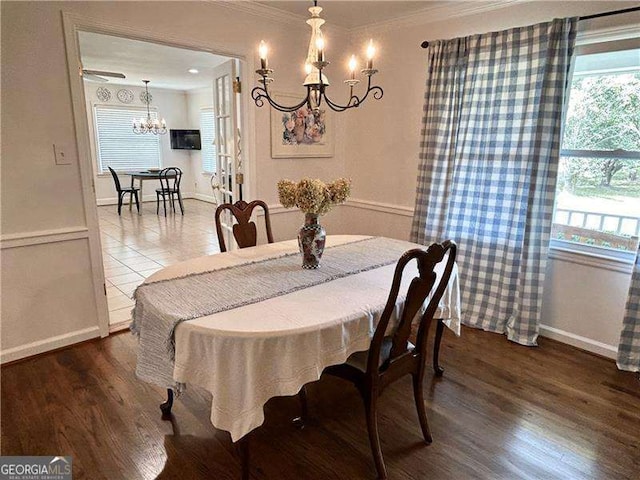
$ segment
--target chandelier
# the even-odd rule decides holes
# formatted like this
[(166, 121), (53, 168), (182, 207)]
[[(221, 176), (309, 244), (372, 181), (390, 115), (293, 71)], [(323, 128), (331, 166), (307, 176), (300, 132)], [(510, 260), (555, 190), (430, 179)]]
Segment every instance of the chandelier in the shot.
[(256, 105), (260, 107), (264, 105), (265, 99), (274, 109), (284, 112), (293, 112), (306, 105), (315, 113), (318, 113), (323, 102), (334, 111), (341, 112), (361, 105), (370, 94), (376, 99), (381, 99), (383, 95), (382, 87), (371, 85), (372, 76), (379, 71), (373, 68), (373, 61), (375, 54), (375, 48), (373, 41), (369, 42), (367, 49), (367, 61), (366, 68), (361, 70), (361, 74), (366, 77), (367, 87), (366, 91), (361, 97), (354, 94), (354, 87), (361, 81), (355, 76), (358, 65), (356, 57), (352, 54), (349, 64), (350, 77), (343, 82), (349, 86), (349, 100), (344, 104), (335, 103), (326, 94), (326, 89), (330, 84), (323, 70), (329, 63), (325, 58), (325, 41), (320, 27), (326, 22), (319, 16), (323, 9), (317, 6), (317, 0), (314, 0), (314, 6), (309, 8), (312, 17), (305, 22), (311, 27), (311, 36), (305, 66), (306, 77), (303, 83), (307, 90), (306, 98), (296, 105), (286, 106), (278, 104), (270, 94), (268, 86), (274, 80), (270, 76), (274, 71), (268, 67), (268, 48), (264, 41), (260, 42), (259, 51), (261, 68), (255, 71), (259, 76), (258, 82), (260, 85), (253, 88), (251, 95)]
[(149, 80), (142, 80), (145, 85), (146, 94), (144, 96), (144, 101), (147, 107), (147, 116), (146, 121), (143, 117), (138, 120), (134, 118), (133, 123), (133, 133), (140, 134), (152, 133), (156, 135), (163, 135), (167, 133), (167, 126), (164, 118), (160, 121), (151, 118), (150, 109), (151, 97), (148, 90), (148, 86)]

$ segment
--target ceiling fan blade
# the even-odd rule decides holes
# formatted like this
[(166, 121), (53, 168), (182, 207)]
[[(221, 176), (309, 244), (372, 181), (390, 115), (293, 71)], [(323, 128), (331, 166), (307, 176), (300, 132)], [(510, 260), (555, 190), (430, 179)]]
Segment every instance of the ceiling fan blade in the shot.
[(127, 77), (124, 74), (120, 73), (104, 71), (95, 70), (83, 69), (83, 74), (95, 75), (98, 76), (111, 77), (123, 79)]
[(83, 72), (83, 74), (82, 78), (87, 81), (103, 83), (105, 83), (109, 81), (108, 79), (89, 73), (87, 73)]

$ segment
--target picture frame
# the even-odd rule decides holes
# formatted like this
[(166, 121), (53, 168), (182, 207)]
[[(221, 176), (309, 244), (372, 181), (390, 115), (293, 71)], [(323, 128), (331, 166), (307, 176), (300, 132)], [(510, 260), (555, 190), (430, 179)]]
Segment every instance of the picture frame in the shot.
[[(319, 116), (315, 116), (306, 106), (293, 113), (287, 113), (271, 108), (271, 158), (305, 158), (332, 157), (334, 153), (334, 131), (332, 113), (329, 108), (322, 108)], [(278, 104), (293, 105), (301, 101), (301, 97), (285, 93), (276, 93), (272, 95)]]

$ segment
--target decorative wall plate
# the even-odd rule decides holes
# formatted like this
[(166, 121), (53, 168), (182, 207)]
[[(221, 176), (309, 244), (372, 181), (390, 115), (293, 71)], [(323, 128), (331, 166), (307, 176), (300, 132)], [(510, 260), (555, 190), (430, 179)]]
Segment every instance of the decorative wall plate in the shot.
[(127, 104), (131, 103), (133, 101), (134, 95), (132, 91), (127, 89), (121, 89), (117, 92), (117, 96), (120, 102)]
[(111, 93), (109, 89), (104, 87), (98, 87), (96, 90), (96, 95), (99, 100), (103, 102), (108, 102), (111, 98)]
[(140, 93), (140, 99), (142, 103), (146, 104), (150, 104), (152, 101), (152, 94), (143, 91), (143, 92)]

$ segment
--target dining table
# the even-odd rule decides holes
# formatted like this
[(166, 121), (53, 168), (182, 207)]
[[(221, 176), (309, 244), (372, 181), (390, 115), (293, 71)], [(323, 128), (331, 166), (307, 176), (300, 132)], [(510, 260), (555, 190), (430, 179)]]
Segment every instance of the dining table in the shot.
[[(343, 363), (355, 352), (368, 350), (375, 328), (387, 301), (397, 261), (406, 250), (425, 246), (390, 238), (353, 235), (329, 235), (319, 269), (311, 270), (302, 269), (297, 240), (282, 241), (192, 259), (166, 267), (150, 276), (136, 290), (131, 330), (138, 336), (137, 377), (143, 381), (167, 388), (168, 399), (161, 407), (165, 414), (170, 413), (175, 391), (179, 395), (187, 385), (196, 385), (212, 393), (210, 420), (215, 427), (229, 432), (233, 442), (237, 442), (264, 422), (264, 406), (270, 398), (295, 395), (308, 383), (318, 380), (326, 367)], [(443, 374), (438, 359), (440, 343), (445, 326), (460, 336), (460, 293), (456, 264), (434, 317), (437, 326), (434, 338), (433, 365), (437, 375)], [(418, 275), (417, 266), (410, 263), (405, 269), (400, 292), (406, 291), (412, 278)], [(399, 295), (389, 330), (393, 328), (401, 311), (405, 297)], [(445, 265), (445, 260), (436, 265), (435, 273), (440, 278)]]
[[(131, 188), (134, 188), (135, 180), (138, 180), (138, 185), (140, 202), (143, 203), (143, 181), (148, 180), (159, 180), (160, 178), (161, 169), (153, 169), (151, 170), (139, 171), (127, 172), (127, 174), (131, 176)], [(170, 173), (165, 176), (170, 179), (175, 178), (175, 174)], [(132, 210), (132, 200), (130, 195), (129, 206), (129, 210)]]

